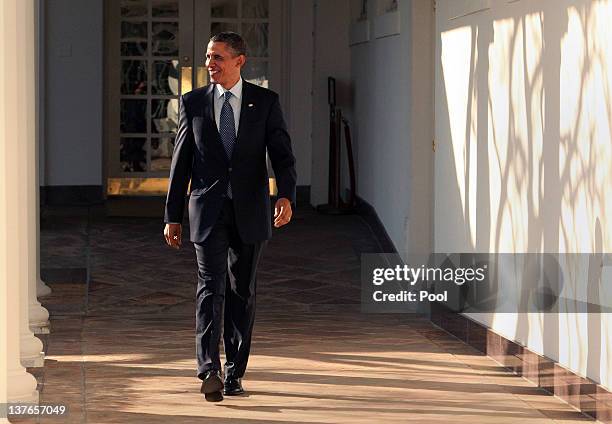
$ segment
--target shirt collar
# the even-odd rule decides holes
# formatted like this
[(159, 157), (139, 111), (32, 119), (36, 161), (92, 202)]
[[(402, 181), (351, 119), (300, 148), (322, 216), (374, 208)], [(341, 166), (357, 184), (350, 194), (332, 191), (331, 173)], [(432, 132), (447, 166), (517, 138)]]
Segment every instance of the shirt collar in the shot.
[(217, 93), (217, 97), (222, 97), (226, 91), (230, 91), (231, 92), (233, 96), (240, 100), (241, 98), (243, 85), (243, 81), (242, 77), (240, 77), (237, 83), (229, 90), (224, 89), (220, 84), (214, 84), (216, 85)]

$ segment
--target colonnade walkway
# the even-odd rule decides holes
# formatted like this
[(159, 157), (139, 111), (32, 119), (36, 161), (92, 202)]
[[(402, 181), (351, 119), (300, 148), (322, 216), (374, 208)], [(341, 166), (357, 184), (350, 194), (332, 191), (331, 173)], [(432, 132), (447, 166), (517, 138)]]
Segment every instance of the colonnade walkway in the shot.
[(277, 230), (266, 249), (258, 276), (257, 314), (251, 358), (244, 385), (249, 394), (239, 397), (227, 397), (220, 403), (207, 403), (199, 392), (200, 384), (195, 375), (194, 302), (196, 278), (194, 249), (187, 241), (178, 252), (164, 245), (161, 220), (141, 218), (106, 218), (100, 207), (43, 208), (41, 230), (42, 275), (54, 292), (41, 301), (51, 314), (51, 333), (42, 337), (46, 354), (45, 367), (29, 369), (38, 378), (41, 404), (65, 404), (70, 414), (63, 418), (21, 419), (13, 422), (136, 423), (456, 423), (568, 423), (589, 421), (584, 415), (508, 371), (423, 318), (411, 315), (359, 313), (360, 281), (359, 253), (384, 250), (369, 221), (362, 216), (323, 216), (306, 207), (298, 208), (289, 227)]

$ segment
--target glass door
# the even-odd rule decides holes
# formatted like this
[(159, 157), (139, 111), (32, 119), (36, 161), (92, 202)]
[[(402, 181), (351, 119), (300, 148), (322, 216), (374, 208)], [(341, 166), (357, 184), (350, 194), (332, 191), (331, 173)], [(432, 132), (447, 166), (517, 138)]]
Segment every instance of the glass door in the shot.
[(243, 37), (248, 47), (248, 57), (242, 72), (243, 79), (266, 88), (275, 88), (273, 82), (279, 81), (280, 67), (280, 60), (271, 60), (280, 57), (280, 31), (278, 27), (280, 23), (281, 7), (279, 0), (222, 0), (200, 1), (196, 0), (195, 6), (196, 20), (196, 42), (195, 61), (197, 68), (196, 79), (198, 87), (208, 84), (208, 75), (205, 68), (205, 58), (206, 46), (210, 37), (214, 34), (225, 31), (232, 31), (240, 33)]
[(280, 56), (280, 36), (272, 37), (280, 20), (280, 0), (106, 0), (107, 31), (105, 52), (106, 74), (105, 135), (106, 189), (107, 195), (135, 195), (162, 196), (166, 194), (172, 154), (178, 121), (178, 96), (208, 83), (208, 74), (205, 67), (205, 53), (207, 43), (212, 34), (227, 30), (240, 32), (248, 43), (249, 55), (243, 73), (245, 79), (259, 85), (272, 88), (280, 75), (280, 60), (273, 60), (275, 56)]

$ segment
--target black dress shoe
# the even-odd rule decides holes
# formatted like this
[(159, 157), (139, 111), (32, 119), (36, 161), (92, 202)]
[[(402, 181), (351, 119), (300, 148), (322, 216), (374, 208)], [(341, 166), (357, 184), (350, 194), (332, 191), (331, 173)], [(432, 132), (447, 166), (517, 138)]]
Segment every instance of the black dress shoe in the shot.
[(240, 378), (229, 378), (225, 380), (223, 394), (230, 396), (240, 395), (244, 393), (244, 390), (242, 386)]
[(212, 402), (217, 402), (223, 399), (222, 391), (224, 386), (221, 377), (219, 370), (212, 370), (207, 372), (201, 386), (200, 392), (204, 394), (206, 400)]

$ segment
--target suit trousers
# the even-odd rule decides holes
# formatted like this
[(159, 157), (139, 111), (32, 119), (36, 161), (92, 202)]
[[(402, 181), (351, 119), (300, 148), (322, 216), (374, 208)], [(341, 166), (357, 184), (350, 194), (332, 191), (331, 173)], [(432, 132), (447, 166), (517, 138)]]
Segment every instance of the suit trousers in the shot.
[(256, 270), (259, 259), (266, 241), (249, 244), (243, 243), (238, 233), (232, 200), (226, 197), (218, 218), (210, 233), (203, 243), (194, 243), (198, 267), (198, 280), (196, 296), (196, 339), (197, 377), (203, 380), (208, 370), (221, 370), (219, 346), (223, 321), (223, 340), (226, 359), (224, 369), (226, 377), (242, 378), (246, 370), (249, 355), (255, 315)]

